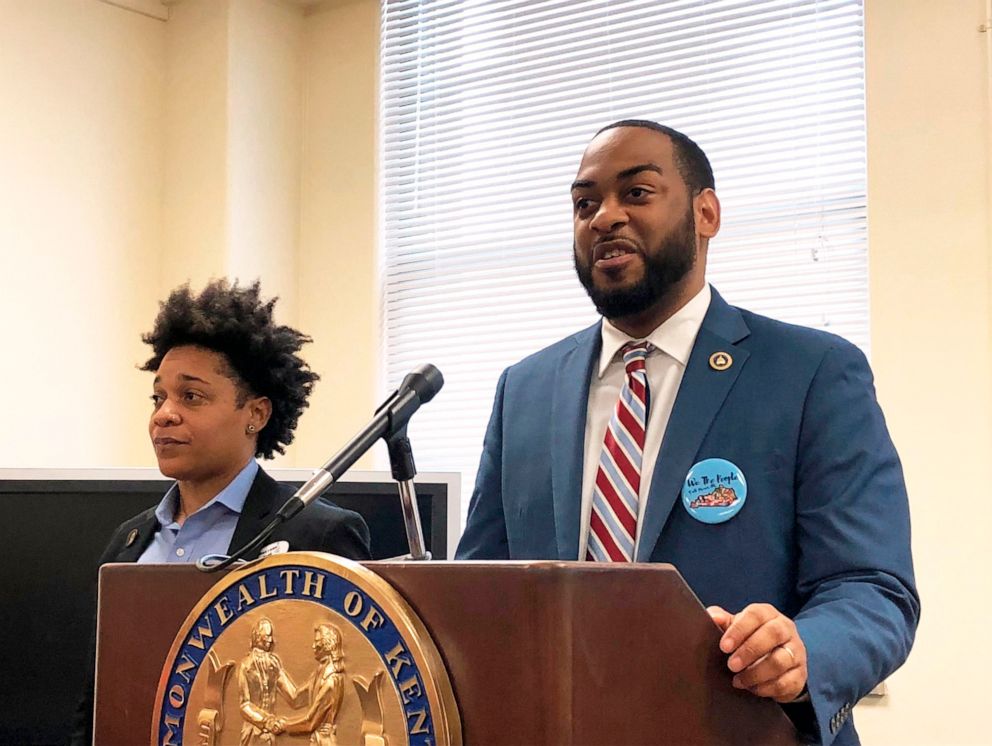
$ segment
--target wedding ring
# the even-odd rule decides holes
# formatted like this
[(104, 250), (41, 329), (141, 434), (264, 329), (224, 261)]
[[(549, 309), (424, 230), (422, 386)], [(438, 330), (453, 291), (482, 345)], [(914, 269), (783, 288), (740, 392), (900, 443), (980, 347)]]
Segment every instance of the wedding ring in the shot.
[(792, 662), (794, 665), (796, 661), (796, 657), (792, 650), (786, 645), (782, 643), (779, 647), (789, 654), (792, 660)]

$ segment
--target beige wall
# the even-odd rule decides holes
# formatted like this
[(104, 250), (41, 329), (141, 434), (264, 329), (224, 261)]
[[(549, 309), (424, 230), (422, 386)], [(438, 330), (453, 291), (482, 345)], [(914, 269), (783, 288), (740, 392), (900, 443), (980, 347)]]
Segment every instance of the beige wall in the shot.
[(248, 280), (262, 277), (266, 294), (279, 295), (278, 316), (283, 323), (297, 324), (298, 251), (301, 198), (301, 163), (304, 15), (298, 7), (269, 0), (238, 0), (230, 3), (229, 22), (227, 99), (228, 103), (227, 251), (226, 274)]
[[(306, 18), (305, 128), (303, 140), (302, 205), (299, 277), (300, 327), (313, 335), (315, 342), (308, 354), (312, 367), (323, 375), (313, 397), (310, 412), (300, 421), (298, 454), (301, 464), (318, 465), (352, 437), (371, 415), (376, 403), (379, 338), (376, 266), (376, 142), (379, 9), (376, 0), (337, 0), (317, 9)], [(359, 463), (364, 468), (374, 467), (372, 454)]]
[(3, 320), (3, 362), (0, 366), (0, 398), (5, 423), (0, 465), (37, 466), (147, 463), (143, 418), (134, 420), (134, 409), (147, 410), (147, 383), (134, 366), (146, 356), (138, 337), (155, 310), (162, 229), (161, 202), (165, 28), (162, 22), (88, 0), (0, 0), (0, 217), (0, 316)]
[(990, 141), (988, 36), (977, 31), (985, 14), (985, 0), (870, 0), (866, 3), (868, 122), (869, 230), (873, 362), (879, 394), (904, 465), (911, 499), (916, 569), (924, 609), (916, 645), (908, 664), (889, 681), (889, 697), (859, 706), (856, 716), (866, 744), (972, 744), (991, 743), (985, 716), (991, 654), (984, 642), (984, 622), (992, 617), (992, 587), (987, 570), (992, 564), (992, 501), (986, 499), (986, 474), (992, 459), (992, 239), (990, 232)]
[[(172, 288), (191, 279), (198, 285), (208, 278), (224, 275), (226, 265), (227, 228), (228, 32), (227, 0), (188, 0), (172, 7), (169, 21), (162, 24), (167, 42), (163, 70), (167, 83), (161, 106), (164, 112), (163, 250), (160, 257), (157, 296), (163, 299)], [(134, 15), (128, 11), (117, 10), (122, 15)]]
[(300, 327), (317, 341), (304, 353), (323, 378), (296, 440), (279, 465), (316, 464), (347, 440), (371, 414), (375, 397), (378, 306), (375, 285), (375, 132), (378, 7), (375, 2), (331, 2), (306, 5), (288, 0), (185, 0), (169, 4), (167, 22), (96, 0), (0, 0), (0, 70), (0, 100), (18, 105), (0, 107), (0, 313), (15, 321), (4, 335), (7, 352), (0, 372), (7, 421), (21, 423), (0, 449), (1, 466), (154, 465), (146, 437), (149, 377), (134, 368), (148, 356), (139, 334), (149, 329), (159, 300), (183, 281), (198, 287), (211, 277), (260, 278), (266, 296), (278, 295), (277, 320)]
[(210, 278), (224, 275), (248, 282), (260, 277), (266, 295), (278, 295), (280, 321), (296, 323), (297, 265), (300, 201), (300, 160), (302, 125), (303, 10), (294, 4), (261, 0), (186, 0), (171, 6), (167, 26), (165, 178), (165, 250), (162, 257), (160, 294), (188, 280), (197, 287)]

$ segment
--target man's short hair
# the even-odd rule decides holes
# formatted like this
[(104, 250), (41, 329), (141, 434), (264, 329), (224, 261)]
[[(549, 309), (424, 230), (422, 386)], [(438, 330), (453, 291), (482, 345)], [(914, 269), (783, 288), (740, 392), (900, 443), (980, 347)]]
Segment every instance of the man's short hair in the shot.
[(711, 166), (707, 156), (697, 143), (682, 132), (650, 120), (632, 119), (624, 119), (607, 125), (598, 131), (597, 135), (614, 128), (625, 127), (638, 127), (650, 129), (667, 136), (672, 142), (675, 154), (676, 165), (683, 180), (689, 189), (690, 194), (694, 195), (706, 188), (715, 189), (715, 181)]

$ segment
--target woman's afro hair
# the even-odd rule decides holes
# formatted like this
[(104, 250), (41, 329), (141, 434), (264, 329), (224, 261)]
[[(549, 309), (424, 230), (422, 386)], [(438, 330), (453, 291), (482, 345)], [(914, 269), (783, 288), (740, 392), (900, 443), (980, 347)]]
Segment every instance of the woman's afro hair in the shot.
[(155, 372), (171, 348), (189, 345), (201, 347), (222, 354), (231, 368), (226, 372), (239, 389), (238, 406), (252, 396), (265, 396), (271, 400), (272, 414), (267, 424), (259, 433), (255, 455), (270, 459), (275, 452), (284, 453), (284, 447), (292, 442), (295, 428), (318, 376), (297, 353), (311, 338), (292, 328), (273, 323), (273, 310), (277, 298), (262, 302), (258, 280), (247, 288), (220, 278), (211, 282), (195, 297), (188, 283), (176, 289), (162, 302), (152, 332), (142, 335), (142, 340), (153, 348), (154, 354), (140, 369)]

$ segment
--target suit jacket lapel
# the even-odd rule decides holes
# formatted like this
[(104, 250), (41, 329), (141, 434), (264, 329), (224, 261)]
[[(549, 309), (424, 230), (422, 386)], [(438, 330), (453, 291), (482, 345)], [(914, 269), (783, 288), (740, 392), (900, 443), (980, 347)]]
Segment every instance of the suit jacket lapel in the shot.
[(278, 483), (263, 471), (260, 467), (247, 495), (228, 550), (229, 553), (236, 551), (253, 539), (267, 524), (273, 512), (278, 506), (274, 504), (279, 492)]
[[(150, 509), (143, 521), (137, 526), (131, 529), (124, 539), (124, 545), (112, 561), (117, 562), (136, 562), (151, 542), (159, 526), (153, 509)], [(135, 537), (129, 541), (133, 532)]]
[[(713, 288), (711, 302), (690, 356), (665, 433), (651, 482), (636, 558), (640, 563), (649, 561), (674, 504), (679, 496), (684, 478), (692, 464), (711, 425), (749, 356), (748, 351), (734, 345), (749, 334), (748, 327), (738, 311), (727, 304)], [(720, 351), (730, 353), (733, 359), (731, 367), (722, 371), (714, 370), (708, 362), (712, 354)]]
[(576, 560), (578, 555), (585, 432), (589, 387), (593, 368), (601, 348), (600, 321), (572, 337), (576, 345), (565, 353), (556, 372), (554, 389), (552, 395), (550, 442), (548, 446), (551, 454), (553, 494), (557, 555), (560, 560)]

